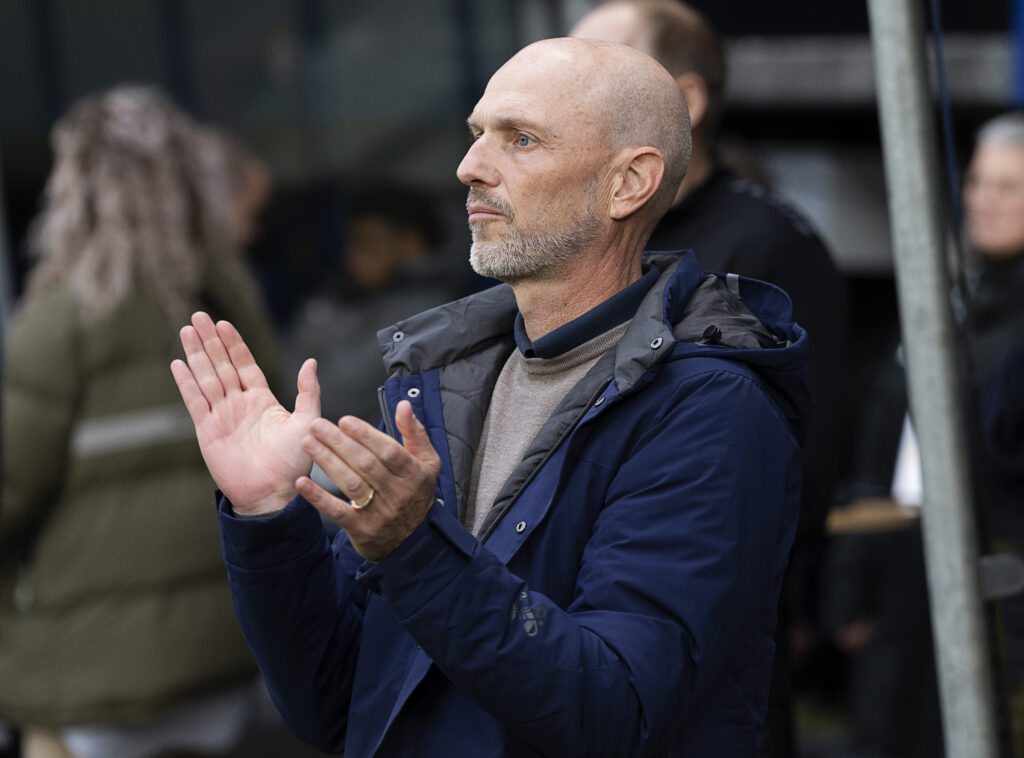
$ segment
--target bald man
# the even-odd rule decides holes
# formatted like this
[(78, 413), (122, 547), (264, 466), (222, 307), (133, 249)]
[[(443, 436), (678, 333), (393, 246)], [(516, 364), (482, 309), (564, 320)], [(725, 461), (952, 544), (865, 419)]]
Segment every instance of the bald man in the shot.
[[(321, 419), (315, 363), (302, 365), (294, 413), (278, 406), (236, 330), (197, 313), (181, 333), (187, 361), (171, 365), (208, 464), (223, 494), (219, 506), (224, 552), (238, 616), (277, 706), (295, 733), (323, 750), (360, 756), (754, 756), (756, 726), (766, 694), (778, 591), (797, 516), (799, 432), (807, 398), (802, 378), (806, 341), (781, 291), (756, 281), (705, 275), (690, 254), (641, 255), (645, 240), (675, 195), (691, 151), (685, 104), (671, 76), (650, 58), (620, 45), (563, 39), (538, 42), (519, 52), (494, 75), (468, 120), (472, 143), (456, 173), (467, 186), (472, 266), (508, 283), (417, 316), (378, 333), (390, 377), (379, 393), (384, 420), (379, 430), (352, 417)], [(307, 477), (315, 461), (351, 500), (335, 498)], [(328, 543), (321, 515), (339, 525), (338, 537)]]

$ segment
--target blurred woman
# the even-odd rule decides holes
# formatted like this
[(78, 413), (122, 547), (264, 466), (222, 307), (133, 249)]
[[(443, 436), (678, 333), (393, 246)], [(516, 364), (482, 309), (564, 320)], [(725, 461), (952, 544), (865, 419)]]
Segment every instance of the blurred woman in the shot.
[(31, 239), (36, 263), (6, 342), (3, 383), (3, 501), (0, 510), (0, 717), (22, 728), (25, 756), (134, 757), (211, 753), (231, 747), (244, 726), (254, 665), (234, 619), (220, 554), (210, 480), (167, 365), (180, 351), (176, 332), (194, 309), (207, 309), (236, 323), (262, 360), (276, 360), (271, 332), (242, 261), (236, 159), (222, 136), (196, 126), (156, 91), (139, 87), (120, 87), (76, 103), (51, 132), (55, 162)]

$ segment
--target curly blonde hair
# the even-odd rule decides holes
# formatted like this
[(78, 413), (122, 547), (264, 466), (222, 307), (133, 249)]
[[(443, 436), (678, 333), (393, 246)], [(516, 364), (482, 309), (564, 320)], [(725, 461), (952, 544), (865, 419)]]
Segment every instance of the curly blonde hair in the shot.
[(93, 324), (109, 317), (128, 296), (140, 291), (157, 301), (175, 322), (186, 318), (201, 287), (206, 266), (214, 259), (252, 292), (254, 287), (240, 260), (242, 248), (232, 232), (234, 153), (225, 137), (190, 120), (159, 91), (151, 87), (123, 85), (76, 102), (56, 124), (51, 134), (55, 163), (46, 186), (43, 210), (32, 226), (30, 251), (39, 259), (30, 276), (27, 289), (30, 294), (56, 284), (67, 285), (80, 304), (84, 320)]

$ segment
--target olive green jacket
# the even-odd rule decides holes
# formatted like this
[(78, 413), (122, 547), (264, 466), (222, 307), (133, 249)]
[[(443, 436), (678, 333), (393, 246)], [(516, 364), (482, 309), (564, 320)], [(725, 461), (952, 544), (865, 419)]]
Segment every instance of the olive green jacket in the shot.
[[(3, 384), (3, 499), (0, 503), (0, 718), (21, 725), (52, 726), (140, 718), (199, 694), (254, 677), (256, 668), (234, 617), (220, 552), (212, 483), (169, 369), (172, 358), (182, 357), (178, 328), (151, 298), (136, 295), (100, 326), (85, 325), (68, 290), (54, 288), (27, 299), (6, 338)], [(271, 375), (277, 371), (277, 353), (269, 324), (230, 281), (210, 273), (202, 301), (195, 305), (234, 322)]]

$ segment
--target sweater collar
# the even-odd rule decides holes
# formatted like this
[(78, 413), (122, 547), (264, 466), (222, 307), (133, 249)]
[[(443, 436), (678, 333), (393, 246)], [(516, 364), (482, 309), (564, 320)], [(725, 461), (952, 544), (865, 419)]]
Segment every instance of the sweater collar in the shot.
[(641, 278), (579, 317), (531, 342), (526, 333), (522, 313), (516, 313), (514, 332), (516, 343), (523, 356), (529, 358), (551, 358), (565, 353), (608, 331), (632, 318), (644, 297), (658, 279), (660, 273), (656, 267), (645, 262)]

